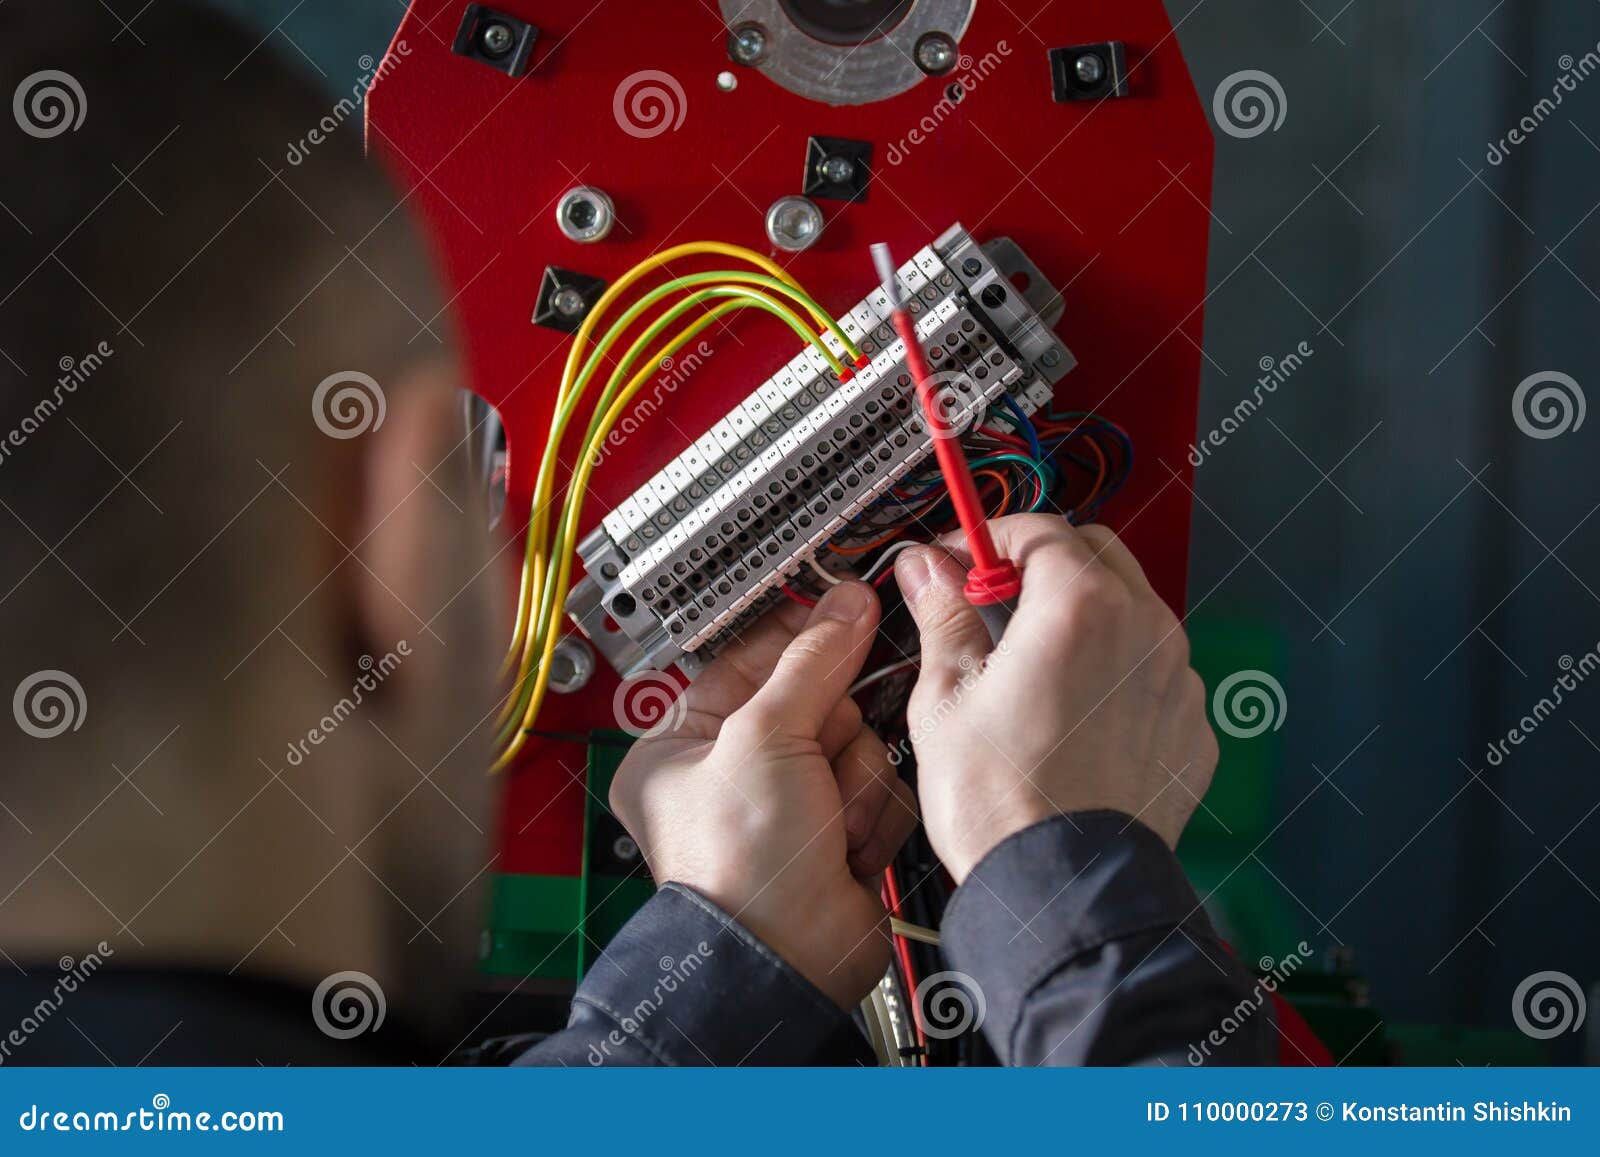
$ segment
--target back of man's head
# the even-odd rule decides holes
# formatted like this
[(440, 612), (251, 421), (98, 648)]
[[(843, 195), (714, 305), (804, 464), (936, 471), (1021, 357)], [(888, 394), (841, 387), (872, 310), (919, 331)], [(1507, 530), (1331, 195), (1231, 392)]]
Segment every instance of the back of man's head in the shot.
[[(429, 976), (425, 951), (373, 947), (441, 941), (430, 919), (471, 919), (470, 898), (444, 907), (484, 865), (477, 820), (486, 648), (487, 558), (461, 460), (448, 319), (400, 197), (363, 155), (352, 103), (324, 93), (264, 42), (185, 2), (150, 6), (127, 26), (94, 4), (12, 0), (0, 7), (0, 85), (13, 96), (14, 121), (0, 121), (0, 459), (0, 688), (15, 709), (0, 734), (0, 938), (11, 955), (46, 960), (106, 939), (127, 957), (318, 976), (338, 966)], [(328, 118), (347, 122), (316, 144), (303, 143)]]

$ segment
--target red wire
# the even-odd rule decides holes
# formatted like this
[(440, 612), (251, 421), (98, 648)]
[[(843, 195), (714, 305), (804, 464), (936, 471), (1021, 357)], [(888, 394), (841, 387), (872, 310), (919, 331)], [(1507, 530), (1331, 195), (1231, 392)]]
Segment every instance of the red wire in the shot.
[[(918, 1006), (915, 993), (917, 982), (908, 940), (896, 934), (893, 938), (896, 954), (907, 985), (907, 1002), (911, 1009), (916, 1036), (922, 1050), (921, 1065), (927, 1067), (927, 1040), (920, 1010)], [(899, 890), (893, 866), (885, 869), (884, 884), (886, 904), (892, 916), (902, 920)]]
[(781, 586), (782, 593), (794, 601), (808, 607), (815, 607), (817, 602), (800, 594), (794, 590), (789, 585), (785, 584)]

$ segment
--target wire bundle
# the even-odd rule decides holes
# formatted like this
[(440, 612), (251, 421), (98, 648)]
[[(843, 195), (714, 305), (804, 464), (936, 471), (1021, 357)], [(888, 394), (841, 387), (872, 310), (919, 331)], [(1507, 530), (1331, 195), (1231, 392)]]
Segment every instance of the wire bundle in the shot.
[[(1074, 525), (1096, 520), (1104, 504), (1125, 485), (1133, 464), (1133, 444), (1122, 428), (1092, 412), (1047, 413), (1035, 423), (1008, 397), (989, 410), (981, 424), (962, 439), (988, 517), (1056, 508)], [(827, 548), (837, 561), (859, 569), (859, 578), (879, 587), (892, 575), (891, 561), (899, 551), (959, 527), (943, 477), (936, 469), (909, 475), (841, 533)], [(816, 600), (813, 592), (792, 583), (783, 589), (792, 600), (810, 604)], [(840, 576), (813, 561), (813, 575), (829, 584), (840, 581)]]
[[(751, 250), (717, 241), (674, 246), (637, 264), (608, 288), (585, 317), (568, 351), (530, 507), (524, 560), (513, 634), (501, 675), (513, 677), (498, 722), (496, 772), (513, 762), (534, 725), (548, 687), (552, 655), (559, 640), (584, 502), (604, 442), (636, 393), (657, 373), (660, 364), (725, 316), (751, 307), (778, 317), (820, 352), (832, 370), (845, 381), (866, 359), (831, 316), (781, 267)], [(732, 258), (755, 268), (676, 275), (639, 294), (595, 342), (594, 335), (604, 317), (641, 281), (677, 260), (705, 256)], [(562, 447), (581, 408), (589, 415), (575, 464), (561, 489), (556, 482)], [(610, 369), (603, 388), (584, 409), (587, 393), (603, 369)], [(674, 323), (686, 317), (688, 324), (663, 338)], [(621, 342), (633, 329), (641, 330), (629, 345)], [(559, 496), (562, 505), (553, 527), (551, 518)], [(837, 350), (823, 338), (831, 335)]]

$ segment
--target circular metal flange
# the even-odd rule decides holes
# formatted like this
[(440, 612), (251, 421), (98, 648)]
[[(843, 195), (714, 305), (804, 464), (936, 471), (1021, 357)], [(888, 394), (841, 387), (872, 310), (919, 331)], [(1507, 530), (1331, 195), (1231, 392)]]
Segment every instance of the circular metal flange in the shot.
[(793, 0), (718, 0), (729, 31), (758, 27), (764, 39), (760, 58), (752, 65), (780, 86), (800, 96), (833, 106), (866, 104), (896, 96), (926, 79), (928, 74), (917, 63), (917, 45), (931, 34), (939, 34), (958, 44), (970, 21), (976, 0), (912, 0), (899, 20), (883, 35), (857, 43), (832, 43), (815, 37), (795, 21)]

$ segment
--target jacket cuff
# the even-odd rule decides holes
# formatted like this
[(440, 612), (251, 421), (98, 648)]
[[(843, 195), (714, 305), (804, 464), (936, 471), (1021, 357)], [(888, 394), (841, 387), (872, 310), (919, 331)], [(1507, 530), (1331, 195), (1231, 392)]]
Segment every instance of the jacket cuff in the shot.
[(874, 1063), (867, 1041), (844, 1011), (715, 903), (682, 884), (667, 883), (652, 897), (608, 944), (576, 991), (573, 1006), (585, 1005), (615, 1026), (597, 1045), (604, 1054), (610, 1045), (619, 1061), (641, 1049), (661, 1065), (773, 1065)]
[(1172, 851), (1151, 829), (1124, 813), (1106, 810), (1061, 814), (1009, 836), (982, 858), (953, 896), (941, 925), (942, 948), (951, 968), (981, 979), (990, 1039), (1010, 1041), (1031, 993), (1080, 958), (1110, 943), (1153, 931), (1168, 931), (1187, 924), (1186, 930), (1217, 945), (1214, 955), (1226, 957), (1188, 880)]

